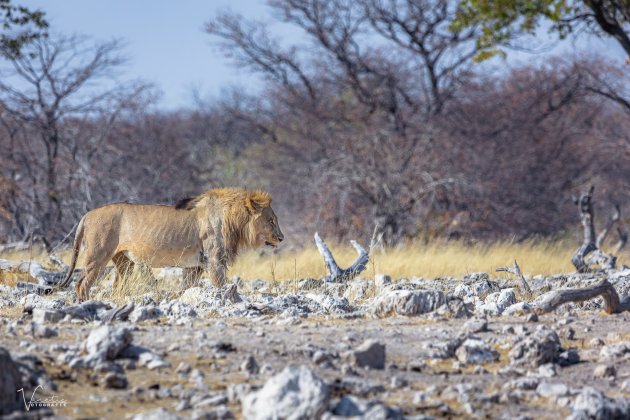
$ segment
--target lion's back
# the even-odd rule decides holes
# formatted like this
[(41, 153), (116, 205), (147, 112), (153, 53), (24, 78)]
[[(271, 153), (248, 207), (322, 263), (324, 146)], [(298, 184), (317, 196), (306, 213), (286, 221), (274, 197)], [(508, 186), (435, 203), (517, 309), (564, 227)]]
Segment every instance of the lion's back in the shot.
[(117, 252), (127, 251), (136, 255), (142, 259), (153, 258), (158, 255), (167, 258), (170, 253), (181, 253), (183, 249), (191, 249), (197, 245), (199, 236), (198, 228), (195, 220), (189, 212), (178, 210), (171, 206), (122, 203), (114, 203), (92, 210), (86, 214), (84, 222), (87, 242), (96, 246), (115, 247)]

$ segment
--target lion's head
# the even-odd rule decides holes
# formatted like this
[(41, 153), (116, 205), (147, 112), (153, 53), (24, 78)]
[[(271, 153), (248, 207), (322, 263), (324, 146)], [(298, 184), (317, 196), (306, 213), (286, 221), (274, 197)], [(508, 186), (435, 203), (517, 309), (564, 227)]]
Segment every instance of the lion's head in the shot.
[(271, 195), (262, 191), (253, 191), (236, 188), (221, 188), (207, 191), (196, 198), (182, 200), (175, 208), (188, 210), (199, 207), (208, 209), (210, 215), (214, 214), (215, 204), (219, 203), (219, 207), (223, 209), (223, 221), (222, 225), (223, 237), (227, 252), (228, 259), (232, 259), (240, 249), (248, 247), (253, 248), (266, 245), (275, 247), (285, 238), (279, 226), (277, 218), (271, 206)]
[(277, 218), (271, 206), (271, 196), (268, 200), (264, 199), (256, 202), (256, 198), (249, 197), (246, 202), (246, 207), (250, 214), (250, 218), (246, 228), (249, 245), (253, 247), (264, 245), (275, 247), (284, 239), (284, 235), (280, 229)]

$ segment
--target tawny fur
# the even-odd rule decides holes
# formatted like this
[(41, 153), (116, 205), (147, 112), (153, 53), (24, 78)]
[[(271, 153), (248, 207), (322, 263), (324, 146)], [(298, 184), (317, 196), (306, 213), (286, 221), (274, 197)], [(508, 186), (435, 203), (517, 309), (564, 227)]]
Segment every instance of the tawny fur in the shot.
[(89, 290), (108, 261), (113, 260), (117, 271), (114, 286), (118, 285), (123, 275), (133, 269), (134, 264), (144, 264), (150, 267), (176, 266), (184, 268), (187, 287), (196, 284), (204, 269), (208, 271), (213, 284), (220, 287), (224, 284), (228, 265), (232, 263), (240, 250), (247, 248), (254, 248), (264, 244), (275, 246), (284, 238), (271, 205), (272, 198), (268, 193), (234, 188), (223, 188), (210, 190), (194, 198), (184, 200), (174, 206), (116, 203), (92, 210), (83, 216), (77, 228), (69, 272), (61, 287), (67, 286), (75, 267), (82, 243), (83, 245), (85, 272), (76, 285), (77, 294), (81, 300), (89, 300)]

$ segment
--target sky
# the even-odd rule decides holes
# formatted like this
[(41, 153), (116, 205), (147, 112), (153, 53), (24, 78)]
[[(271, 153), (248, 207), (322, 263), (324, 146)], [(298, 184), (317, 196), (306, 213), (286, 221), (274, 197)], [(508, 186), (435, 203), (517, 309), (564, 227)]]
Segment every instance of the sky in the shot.
[(234, 67), (213, 44), (212, 39), (203, 29), (205, 23), (219, 11), (228, 9), (253, 18), (266, 14), (266, 4), (261, 0), (187, 0), (183, 1), (137, 0), (18, 0), (16, 4), (43, 10), (51, 26), (51, 31), (68, 35), (73, 34), (87, 35), (103, 41), (119, 38), (125, 40), (126, 46), (122, 53), (130, 59), (124, 73), (130, 78), (140, 78), (154, 83), (162, 92), (159, 106), (168, 110), (192, 104), (193, 89), (197, 89), (205, 96), (218, 96), (222, 90), (235, 85), (247, 86), (259, 82), (251, 73)]
[[(87, 35), (102, 41), (120, 38), (126, 42), (124, 54), (131, 59), (125, 72), (129, 78), (139, 78), (153, 83), (163, 92), (158, 107), (165, 109), (175, 109), (193, 105), (193, 90), (197, 90), (205, 97), (218, 97), (222, 91), (234, 86), (256, 89), (261, 80), (247, 70), (234, 67), (213, 42), (212, 37), (203, 31), (204, 24), (219, 11), (228, 9), (251, 18), (269, 20), (271, 16), (264, 0), (57, 0), (21, 0), (15, 2), (30, 8), (40, 8), (45, 12), (54, 33)], [(626, 58), (621, 48), (612, 40), (601, 40), (588, 36), (582, 36), (577, 43), (568, 40), (550, 51), (556, 53), (570, 53), (576, 49), (597, 51), (622, 62)], [(527, 62), (533, 58), (526, 53), (511, 53), (508, 59), (510, 65)], [(276, 34), (284, 38), (294, 37), (296, 33), (282, 27), (276, 27)]]

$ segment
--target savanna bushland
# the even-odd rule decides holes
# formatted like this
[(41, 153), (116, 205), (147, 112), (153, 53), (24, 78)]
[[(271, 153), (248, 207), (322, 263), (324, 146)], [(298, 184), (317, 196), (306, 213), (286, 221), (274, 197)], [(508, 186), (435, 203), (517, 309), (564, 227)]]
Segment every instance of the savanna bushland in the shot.
[[(0, 380), (0, 415), (25, 411), (30, 395), (50, 398), (34, 416), (172, 418), (309, 418), (355, 416), (366, 418), (512, 417), (535, 418), (627, 418), (630, 414), (629, 255), (626, 247), (630, 209), (630, 51), (630, 8), (626, 1), (506, 0), (268, 0), (267, 15), (254, 20), (226, 10), (205, 18), (202, 31), (211, 47), (195, 54), (218, 53), (236, 67), (250, 71), (257, 88), (227, 87), (217, 97), (194, 91), (189, 107), (165, 110), (160, 103), (160, 86), (127, 75), (125, 40), (102, 41), (86, 35), (68, 34), (48, 23), (45, 11), (0, 0), (0, 328), (0, 365), (7, 376)], [(182, 288), (182, 270), (139, 267), (126, 274), (123, 286), (113, 288), (114, 267), (106, 267), (88, 302), (78, 302), (73, 287), (60, 289), (76, 227), (86, 211), (114, 202), (166, 204), (224, 185), (269, 191), (285, 240), (278, 248), (244, 251), (229, 269), (229, 284), (215, 288), (205, 277), (197, 287)], [(579, 45), (596, 37), (619, 51), (592, 51)]]

